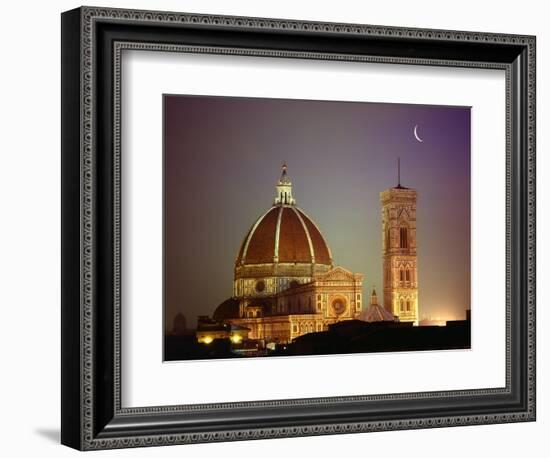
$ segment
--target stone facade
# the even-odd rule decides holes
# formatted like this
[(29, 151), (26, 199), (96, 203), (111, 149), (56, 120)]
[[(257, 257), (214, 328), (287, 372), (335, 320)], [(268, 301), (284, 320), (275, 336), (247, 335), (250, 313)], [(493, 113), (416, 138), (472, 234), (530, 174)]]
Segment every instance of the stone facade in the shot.
[(416, 190), (403, 187), (399, 185), (384, 191), (380, 194), (382, 209), (382, 238), (384, 307), (402, 322), (413, 322), (418, 325), (418, 279), (416, 225), (416, 214), (417, 194)]
[(338, 321), (356, 318), (362, 310), (362, 275), (352, 273), (341, 267), (334, 267), (330, 248), (317, 225), (303, 210), (297, 207), (285, 164), (276, 187), (273, 205), (253, 225), (241, 244), (235, 263), (233, 287), (233, 297), (219, 306), (213, 314), (219, 319), (250, 329), (249, 338), (269, 342), (286, 343), (303, 334), (326, 330), (328, 325)]
[(327, 330), (329, 325), (339, 321), (357, 318), (362, 309), (362, 275), (352, 273), (341, 267), (337, 267), (324, 273), (320, 273), (302, 283), (295, 277), (292, 284), (270, 296), (253, 291), (250, 296), (246, 295), (239, 298), (239, 318), (227, 319), (231, 323), (251, 329), (248, 338), (262, 340), (266, 342), (288, 343), (293, 339), (307, 333)]

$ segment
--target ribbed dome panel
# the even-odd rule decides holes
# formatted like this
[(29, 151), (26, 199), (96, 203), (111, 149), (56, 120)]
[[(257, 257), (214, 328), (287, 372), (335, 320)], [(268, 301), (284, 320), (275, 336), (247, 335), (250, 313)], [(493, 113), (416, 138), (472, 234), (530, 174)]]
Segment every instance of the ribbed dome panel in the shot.
[(276, 230), (278, 215), (278, 208), (273, 207), (261, 220), (249, 236), (250, 239), (246, 248), (245, 246), (245, 262), (253, 264), (266, 263), (272, 263), (274, 259), (274, 253)]
[(312, 243), (315, 255), (315, 259), (316, 263), (325, 264), (331, 264), (331, 257), (329, 249), (327, 244), (324, 239), (322, 235), (315, 225), (304, 213), (299, 210), (296, 210), (300, 213), (309, 233)]
[(280, 228), (278, 251), (278, 262), (298, 262), (311, 263), (312, 259), (310, 247), (307, 235), (303, 225), (293, 208), (288, 207), (283, 209)]
[(322, 235), (310, 218), (293, 205), (275, 205), (266, 213), (258, 219), (242, 242), (236, 262), (237, 265), (267, 264), (274, 263), (311, 263), (332, 265), (330, 251)]

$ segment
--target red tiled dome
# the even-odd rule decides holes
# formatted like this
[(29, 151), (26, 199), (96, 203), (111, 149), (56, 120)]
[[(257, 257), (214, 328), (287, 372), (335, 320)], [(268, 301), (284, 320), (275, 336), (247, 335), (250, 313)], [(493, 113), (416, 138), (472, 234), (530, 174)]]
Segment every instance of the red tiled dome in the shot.
[(275, 205), (257, 220), (243, 241), (235, 265), (274, 263), (311, 263), (331, 265), (331, 256), (329, 248), (321, 233), (313, 221), (298, 208), (292, 205)]

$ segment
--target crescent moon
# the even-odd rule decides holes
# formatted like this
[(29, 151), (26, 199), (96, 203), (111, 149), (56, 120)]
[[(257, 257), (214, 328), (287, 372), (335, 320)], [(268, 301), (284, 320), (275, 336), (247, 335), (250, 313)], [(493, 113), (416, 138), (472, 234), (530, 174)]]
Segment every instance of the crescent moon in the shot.
[(415, 125), (414, 130), (414, 135), (417, 141), (422, 143), (423, 141), (419, 136), (417, 132), (418, 125)]

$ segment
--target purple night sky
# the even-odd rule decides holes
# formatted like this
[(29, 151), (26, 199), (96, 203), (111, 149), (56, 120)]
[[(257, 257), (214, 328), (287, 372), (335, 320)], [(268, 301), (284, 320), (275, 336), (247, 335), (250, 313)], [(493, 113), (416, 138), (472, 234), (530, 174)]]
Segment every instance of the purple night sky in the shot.
[[(185, 315), (189, 327), (195, 327), (197, 315), (211, 315), (218, 304), (232, 295), (233, 268), (238, 249), (249, 228), (272, 204), (283, 161), (287, 162), (297, 204), (317, 223), (332, 251), (335, 264), (364, 275), (364, 293), (367, 298), (374, 284), (381, 300), (382, 279), (380, 191), (396, 185), (396, 160), (401, 157), (401, 184), (418, 190), (417, 222), (419, 293), (419, 318), (463, 319), (470, 304), (470, 107), (458, 107), (370, 103), (166, 95), (164, 99), (165, 119), (165, 313), (167, 330), (171, 328), (173, 317), (180, 312)], [(415, 124), (424, 143), (417, 142), (413, 134)]]

